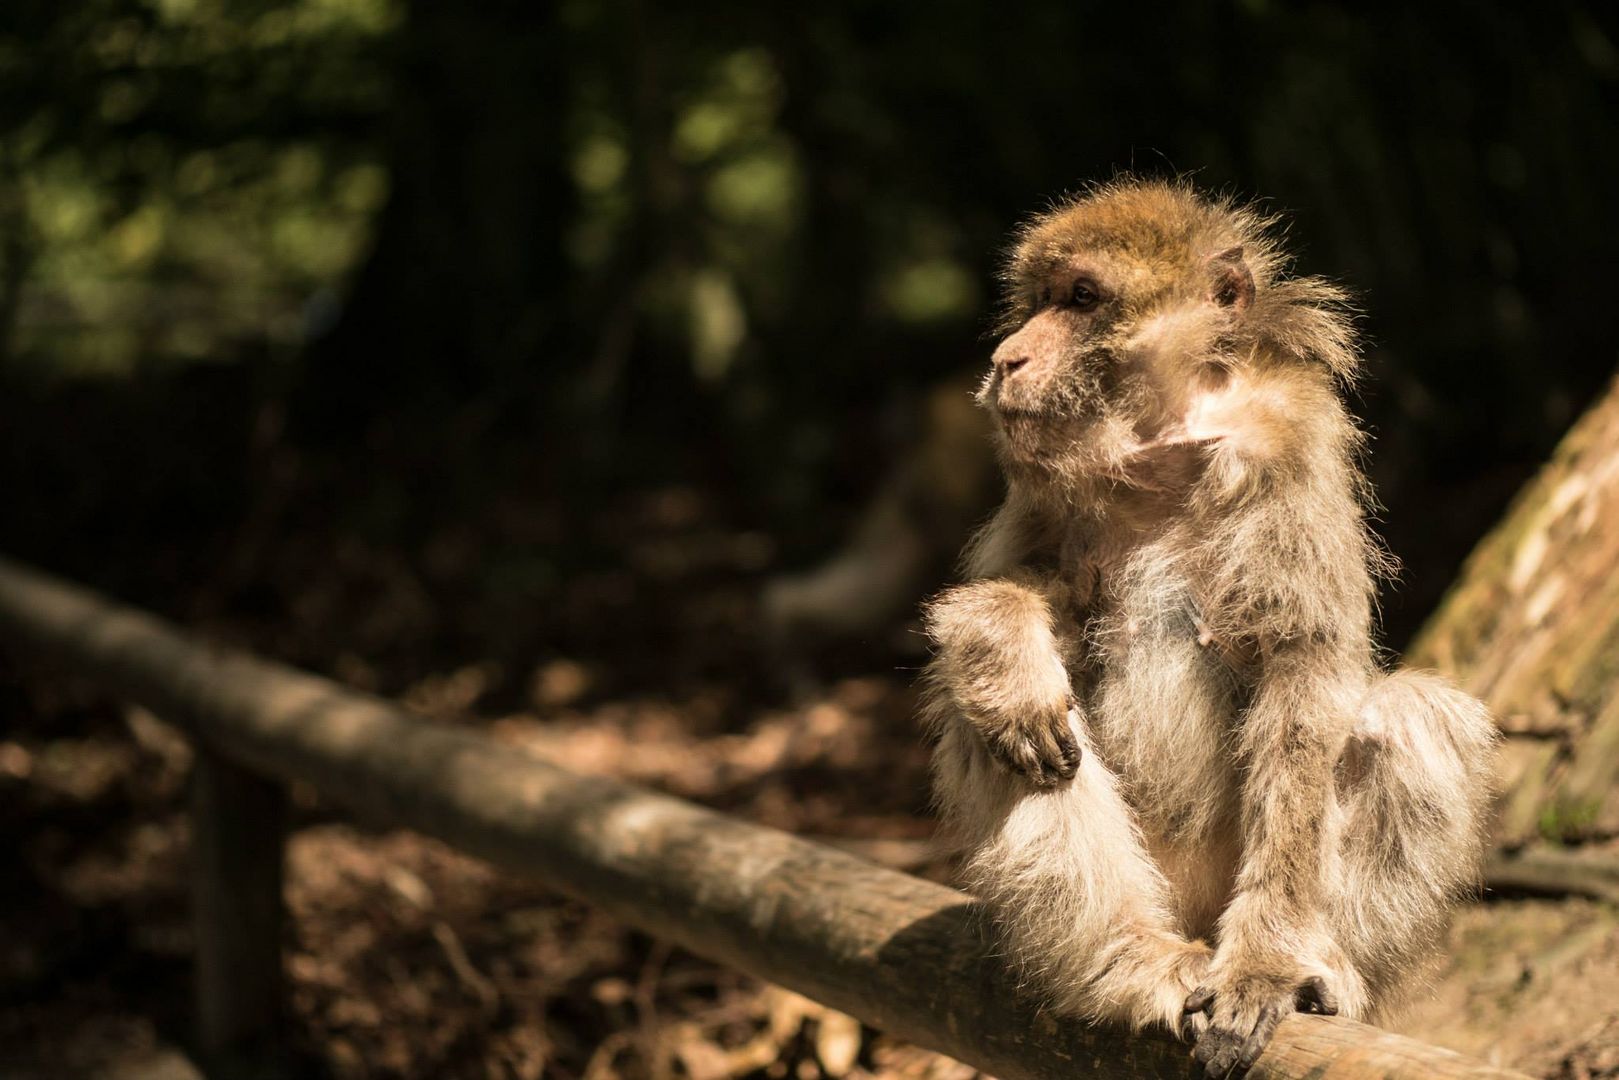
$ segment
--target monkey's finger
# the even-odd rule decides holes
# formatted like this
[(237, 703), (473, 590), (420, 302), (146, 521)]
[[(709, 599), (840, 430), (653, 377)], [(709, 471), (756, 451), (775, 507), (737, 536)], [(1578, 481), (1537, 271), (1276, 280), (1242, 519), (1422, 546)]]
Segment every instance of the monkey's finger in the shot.
[(1055, 730), (1045, 725), (1032, 725), (1026, 737), (1042, 770), (1054, 776), (1058, 773), (1061, 755)]
[(1038, 787), (1046, 788), (1055, 786), (1060, 778), (1054, 766), (1055, 749), (1048, 744), (1042, 745), (1046, 740), (1035, 737), (1030, 737), (1020, 740), (1022, 754), (1026, 760), (1025, 772)]
[(1295, 1005), (1298, 1010), (1323, 1015), (1337, 1015), (1339, 1007), (1336, 997), (1321, 976), (1311, 976), (1295, 991)]
[(1059, 755), (1057, 772), (1065, 779), (1073, 779), (1082, 760), (1082, 750), (1065, 716), (1055, 731), (1055, 740)]
[(1269, 1043), (1283, 1016), (1283, 1009), (1275, 1004), (1262, 1007), (1258, 1020), (1252, 1033), (1242, 1046), (1237, 1061), (1237, 1069), (1244, 1072), (1252, 1067)]
[(1009, 770), (1022, 775), (1036, 786), (1042, 788), (1052, 787), (1073, 776), (1073, 771), (1065, 769), (1059, 734), (1068, 734), (1065, 728), (1059, 729), (1047, 724), (1031, 723), (991, 736), (986, 740), (993, 755)]
[(987, 734), (983, 735), (983, 742), (996, 762), (1001, 766), (1013, 772), (1024, 772), (1026, 767), (1018, 753), (1017, 740), (1015, 736), (1004, 733)]
[(1072, 779), (1076, 772), (1078, 747), (1065, 722), (1039, 728), (1030, 733), (1030, 742), (1034, 746), (1044, 772), (1050, 776), (1053, 783), (1064, 780)]
[(1057, 778), (1055, 774), (1048, 774), (1043, 764), (1041, 757), (1030, 740), (1019, 735), (1011, 735), (991, 740), (990, 745), (993, 754), (1000, 763), (1011, 771), (1022, 775), (1039, 787), (1049, 787), (1055, 785)]
[(1204, 1012), (1212, 1016), (1212, 1006), (1216, 992), (1211, 987), (1201, 986), (1192, 991), (1188, 996), (1183, 1007), (1183, 1012), (1188, 1013)]

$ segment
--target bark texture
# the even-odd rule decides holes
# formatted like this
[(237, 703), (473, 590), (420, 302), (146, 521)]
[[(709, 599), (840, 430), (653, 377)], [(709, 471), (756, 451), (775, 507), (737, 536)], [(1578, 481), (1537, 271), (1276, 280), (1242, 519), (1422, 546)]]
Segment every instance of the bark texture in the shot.
[(1504, 518), (1471, 555), (1457, 581), (1407, 653), (1408, 663), (1446, 670), (1490, 706), (1506, 736), (1501, 755), (1502, 800), (1498, 839), (1512, 847), (1536, 838), (1565, 841), (1619, 834), (1619, 615), (1619, 384), (1617, 380), (1566, 436), (1540, 474), (1518, 496)]

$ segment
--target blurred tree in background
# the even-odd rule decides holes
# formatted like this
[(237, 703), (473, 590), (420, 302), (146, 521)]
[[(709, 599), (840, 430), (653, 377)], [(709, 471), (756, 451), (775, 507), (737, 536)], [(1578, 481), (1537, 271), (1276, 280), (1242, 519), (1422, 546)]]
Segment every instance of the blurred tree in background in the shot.
[(1120, 169), (1178, 174), (1291, 211), (1303, 269), (1342, 278), (1364, 298), (1371, 368), (1365, 402), (1390, 541), (1408, 563), (1408, 605), (1388, 617), (1397, 640), (1428, 607), (1462, 554), (1614, 365), (1615, 104), (1619, 67), (1614, 18), (1599, 5), (1362, 8), (1325, 4), (1107, 5), (847, 2), (791, 11), (727, 2), (682, 11), (634, 0), (459, 4), (444, 0), (11, 0), (0, 20), (0, 385), (10, 402), (7, 442), (17, 549), (41, 552), (93, 533), (77, 567), (95, 566), (108, 538), (140, 534), (160, 503), (228, 536), (257, 512), (276, 467), (298, 472), (331, 522), (411, 543), (512, 485), (538, 485), (583, 508), (606, 492), (677, 480), (720, 494), (730, 519), (775, 536), (770, 565), (802, 564), (827, 549), (915, 431), (923, 391), (983, 361), (997, 255), (1013, 222), (1067, 190)]
[(378, 160), (371, 131), (388, 95), (383, 43), (400, 22), (385, 2), (220, 5), (179, 1), (146, 4), (99, 0), (69, 5), (21, 0), (0, 18), (0, 167), (3, 171), (5, 361), (8, 378), (110, 376), (227, 360), (245, 344), (282, 350), (298, 346), (319, 304), (331, 305), (387, 192), (388, 176)]

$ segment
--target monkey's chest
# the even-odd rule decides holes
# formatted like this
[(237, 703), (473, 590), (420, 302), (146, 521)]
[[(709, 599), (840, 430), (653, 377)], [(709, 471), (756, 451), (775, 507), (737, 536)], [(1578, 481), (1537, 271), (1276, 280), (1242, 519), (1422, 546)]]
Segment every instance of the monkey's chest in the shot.
[(1149, 580), (1123, 595), (1101, 596), (1085, 614), (1070, 663), (1097, 752), (1120, 779), (1145, 833), (1170, 844), (1202, 838), (1225, 825), (1235, 805), (1237, 774), (1229, 739), (1245, 699), (1243, 680), (1208, 640), (1187, 589), (1171, 578)]

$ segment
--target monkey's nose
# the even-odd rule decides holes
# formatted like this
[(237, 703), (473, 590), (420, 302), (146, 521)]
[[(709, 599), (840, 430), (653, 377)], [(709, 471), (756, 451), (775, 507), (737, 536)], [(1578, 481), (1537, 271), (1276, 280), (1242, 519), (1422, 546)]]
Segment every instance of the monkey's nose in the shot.
[(996, 363), (1003, 379), (1009, 377), (1028, 363), (1028, 356), (997, 359)]

